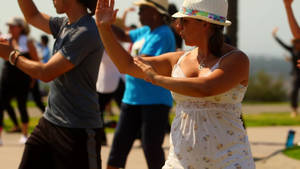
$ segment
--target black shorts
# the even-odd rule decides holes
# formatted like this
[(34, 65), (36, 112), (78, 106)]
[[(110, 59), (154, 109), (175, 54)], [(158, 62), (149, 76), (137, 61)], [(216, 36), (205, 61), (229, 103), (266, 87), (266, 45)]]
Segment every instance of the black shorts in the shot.
[(19, 169), (101, 169), (101, 159), (100, 155), (101, 145), (101, 141), (99, 129), (77, 129), (61, 127), (55, 125), (51, 123), (47, 120), (43, 118), (41, 118), (38, 125), (36, 127), (26, 143), (25, 148), (22, 160)]

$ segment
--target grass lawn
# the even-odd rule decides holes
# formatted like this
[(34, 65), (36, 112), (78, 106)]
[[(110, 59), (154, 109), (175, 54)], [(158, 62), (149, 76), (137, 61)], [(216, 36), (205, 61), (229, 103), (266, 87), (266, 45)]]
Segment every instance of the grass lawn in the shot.
[[(37, 125), (40, 118), (36, 117), (31, 117), (29, 123), (29, 133), (31, 133), (36, 125)], [(13, 124), (11, 120), (6, 118), (4, 121), (5, 127), (4, 125), (4, 130), (6, 130), (6, 131), (13, 127)], [(19, 121), (20, 123), (20, 118)]]
[(300, 116), (298, 116), (295, 118), (291, 118), (289, 112), (283, 112), (281, 113), (267, 113), (249, 114), (244, 114), (243, 117), (245, 121), (246, 126), (249, 127), (269, 126), (300, 126)]
[[(300, 126), (300, 115), (295, 118), (291, 118), (289, 112), (283, 112), (281, 113), (268, 113), (248, 114), (244, 114), (243, 116), (245, 123), (247, 127), (252, 127), (271, 126)], [(39, 117), (31, 117), (30, 120), (29, 129), (30, 133), (33, 130), (34, 126), (38, 124)], [(7, 130), (11, 128), (12, 127), (12, 123), (9, 119), (5, 119), (4, 122), (5, 126), (4, 129)], [(119, 117), (120, 116), (115, 115), (113, 116), (106, 116), (105, 119), (106, 121), (113, 120), (118, 121)], [(107, 128), (106, 131), (108, 132), (112, 132), (115, 130), (111, 128)], [(170, 119), (172, 120), (176, 114), (172, 113)]]
[(283, 151), (284, 154), (289, 157), (295, 159), (300, 160), (300, 146), (294, 146), (296, 147), (289, 148)]

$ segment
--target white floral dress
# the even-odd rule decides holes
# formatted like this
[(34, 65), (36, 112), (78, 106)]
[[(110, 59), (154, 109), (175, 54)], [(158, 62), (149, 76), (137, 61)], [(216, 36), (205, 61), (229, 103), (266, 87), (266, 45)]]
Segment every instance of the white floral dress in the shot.
[[(176, 116), (173, 121), (171, 131), (169, 156), (163, 168), (164, 169), (255, 169), (255, 164), (250, 149), (247, 134), (240, 119), (241, 113), (241, 103), (247, 88), (241, 85), (237, 85), (237, 86), (222, 94), (210, 97), (199, 98), (186, 96), (176, 93), (172, 93), (173, 97), (177, 104), (176, 107)], [(172, 77), (185, 77), (185, 76), (179, 65), (185, 54), (180, 58), (178, 62), (174, 67), (172, 74)], [(212, 71), (218, 67), (219, 62), (210, 70)]]

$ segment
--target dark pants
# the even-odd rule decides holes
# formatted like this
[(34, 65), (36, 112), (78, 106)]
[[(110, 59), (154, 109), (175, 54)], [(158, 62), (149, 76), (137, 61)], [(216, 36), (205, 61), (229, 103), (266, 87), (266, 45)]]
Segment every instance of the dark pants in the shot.
[(108, 165), (121, 168), (124, 168), (128, 154), (138, 133), (141, 132), (142, 145), (148, 166), (149, 169), (161, 169), (165, 161), (164, 152), (162, 148), (162, 144), (164, 139), (165, 131), (166, 126), (168, 122), (168, 115), (170, 107), (163, 105), (129, 105), (123, 103), (121, 107), (121, 113), (120, 117), (114, 137), (112, 146), (108, 161)]
[(3, 126), (3, 111), (6, 110), (7, 110), (9, 116), (12, 120), (14, 124), (14, 125), (18, 126), (18, 124), (16, 114), (11, 105), (11, 102), (13, 98), (16, 98), (18, 107), (21, 117), (22, 124), (23, 123), (27, 123), (29, 122), (29, 118), (26, 105), (27, 101), (28, 89), (16, 91), (12, 90), (14, 89), (5, 88), (1, 88), (0, 91), (0, 126)]
[(36, 105), (41, 111), (43, 114), (45, 110), (45, 106), (43, 102), (42, 101), (42, 97), (39, 87), (39, 82), (37, 79), (33, 87), (33, 88), (30, 89), (30, 91), (32, 94), (34, 101)]
[(105, 108), (110, 102), (114, 99), (119, 107), (120, 109), (121, 105), (123, 96), (125, 88), (125, 84), (123, 80), (121, 79), (120, 78), (119, 83), (117, 89), (112, 93), (98, 93), (99, 98), (99, 102), (101, 117), (102, 120), (104, 125), (103, 124), (103, 129), (102, 127), (101, 132), (103, 140), (103, 144), (106, 144), (107, 140), (105, 132), (104, 114)]
[(42, 117), (40, 121), (26, 143), (21, 163), (20, 164), (19, 169), (86, 169), (101, 169), (101, 159), (100, 152), (101, 148), (100, 139), (99, 129), (77, 129), (60, 127), (53, 124)]
[[(4, 109), (7, 109), (10, 116), (15, 124), (16, 126), (17, 122), (15, 113), (10, 104), (11, 100), (15, 97), (17, 100), (18, 104), (18, 108), (20, 112), (21, 116), (21, 119), (23, 123), (28, 123), (29, 119), (26, 105), (28, 92), (29, 90), (29, 86), (31, 79), (30, 77), (16, 67), (11, 65), (8, 61), (6, 61), (3, 68), (1, 77), (0, 90), (0, 126), (3, 126), (3, 113)], [(23, 55), (26, 56), (24, 57), (30, 58), (29, 54), (27, 53)]]
[(298, 106), (298, 93), (300, 86), (300, 75), (298, 75), (294, 74), (293, 77), (292, 87), (291, 96), (291, 107), (293, 108), (297, 108)]

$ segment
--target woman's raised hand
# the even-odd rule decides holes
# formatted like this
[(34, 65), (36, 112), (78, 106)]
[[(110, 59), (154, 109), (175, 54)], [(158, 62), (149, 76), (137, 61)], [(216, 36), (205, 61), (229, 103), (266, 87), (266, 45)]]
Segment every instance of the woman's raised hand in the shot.
[(156, 76), (154, 75), (158, 75), (157, 73), (149, 63), (143, 59), (139, 57), (134, 57), (134, 62), (142, 71), (145, 75), (144, 81), (145, 80), (149, 82), (154, 83), (155, 83), (154, 77)]
[(279, 29), (280, 28), (276, 27), (272, 30), (272, 36), (275, 37), (276, 37), (276, 35)]
[(115, 1), (113, 0), (98, 0), (95, 14), (96, 18), (96, 22), (98, 27), (105, 26), (109, 26), (113, 24), (115, 22), (118, 9), (116, 10), (114, 10), (114, 5)]

